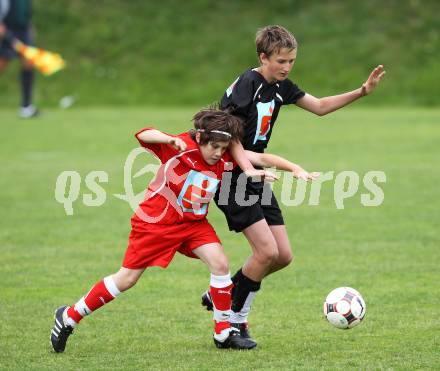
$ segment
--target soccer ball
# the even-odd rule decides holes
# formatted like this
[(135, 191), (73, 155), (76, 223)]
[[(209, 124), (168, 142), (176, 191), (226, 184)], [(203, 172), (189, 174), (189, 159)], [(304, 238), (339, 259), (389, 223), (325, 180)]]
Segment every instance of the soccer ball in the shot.
[(342, 287), (335, 289), (328, 294), (324, 303), (324, 314), (327, 320), (334, 326), (341, 329), (348, 329), (357, 326), (364, 318), (366, 311), (366, 304), (359, 292), (353, 288), (347, 287)]

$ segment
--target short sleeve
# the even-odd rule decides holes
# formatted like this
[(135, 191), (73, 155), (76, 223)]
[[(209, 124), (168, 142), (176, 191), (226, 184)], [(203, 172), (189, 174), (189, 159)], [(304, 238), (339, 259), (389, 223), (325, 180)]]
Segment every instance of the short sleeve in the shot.
[[(155, 128), (150, 127), (144, 128), (139, 131), (134, 135), (139, 142), (139, 144), (150, 152), (151, 152), (157, 157), (158, 157), (161, 162), (164, 163), (174, 156), (178, 153), (173, 147), (167, 144), (151, 143), (146, 143), (141, 140), (138, 135), (145, 131), (150, 130), (156, 130)], [(170, 134), (166, 133), (167, 135), (174, 136)]]
[(283, 89), (281, 93), (283, 98), (283, 104), (285, 105), (290, 104), (294, 104), (305, 95), (305, 92), (301, 90), (298, 86), (288, 79), (286, 80), (285, 80), (283, 85)]
[(230, 108), (234, 109), (234, 114), (239, 115), (246, 115), (252, 102), (253, 98), (253, 85), (252, 81), (245, 77), (241, 76), (231, 84), (231, 85), (226, 91), (222, 99), (221, 104), (221, 109)]

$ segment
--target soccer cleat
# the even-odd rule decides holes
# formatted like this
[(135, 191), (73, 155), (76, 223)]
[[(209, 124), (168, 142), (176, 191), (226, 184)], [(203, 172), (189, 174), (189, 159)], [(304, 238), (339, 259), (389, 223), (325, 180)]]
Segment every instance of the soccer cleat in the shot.
[(256, 343), (251, 337), (249, 330), (249, 326), (247, 322), (243, 322), (245, 323), (231, 323), (231, 326), (235, 328), (239, 331), (241, 336), (244, 338), (249, 339)]
[(58, 308), (55, 312), (55, 319), (54, 326), (51, 333), (51, 340), (52, 346), (55, 352), (62, 352), (65, 350), (67, 339), (71, 335), (73, 331), (73, 327), (64, 324), (63, 315), (64, 311), (66, 310), (67, 306), (63, 306)]
[(257, 343), (251, 339), (244, 338), (240, 335), (240, 331), (232, 327), (230, 331), (229, 336), (223, 341), (217, 340), (214, 335), (214, 342), (217, 348), (224, 349), (249, 350), (256, 347)]
[(202, 306), (206, 307), (206, 310), (211, 311), (213, 311), (213, 304), (211, 296), (209, 290), (204, 293), (203, 294), (201, 300), (202, 298), (202, 303), (201, 301)]

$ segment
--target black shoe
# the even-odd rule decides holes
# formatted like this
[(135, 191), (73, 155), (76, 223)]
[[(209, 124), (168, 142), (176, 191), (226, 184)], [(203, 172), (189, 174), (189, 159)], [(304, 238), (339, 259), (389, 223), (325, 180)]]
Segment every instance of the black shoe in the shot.
[(51, 333), (51, 341), (53, 348), (55, 352), (62, 352), (65, 350), (67, 339), (71, 335), (73, 331), (73, 327), (64, 325), (63, 317), (63, 313), (68, 306), (63, 306), (58, 308), (55, 312), (55, 316), (54, 317), (55, 321), (54, 326)]
[(240, 333), (241, 337), (252, 340), (252, 341), (256, 343), (252, 338), (250, 334), (249, 327), (248, 323), (246, 322), (244, 323), (231, 323), (231, 326), (235, 328), (240, 331)]
[(214, 338), (214, 342), (217, 348), (224, 349), (228, 349), (247, 350), (255, 348), (258, 344), (251, 339), (243, 338), (238, 330), (234, 328), (231, 328), (229, 336), (222, 342), (221, 342)]
[(210, 291), (206, 291), (202, 296), (202, 303), (201, 301), (202, 306), (206, 307), (206, 310), (211, 311), (213, 311), (213, 304), (211, 296), (209, 292)]

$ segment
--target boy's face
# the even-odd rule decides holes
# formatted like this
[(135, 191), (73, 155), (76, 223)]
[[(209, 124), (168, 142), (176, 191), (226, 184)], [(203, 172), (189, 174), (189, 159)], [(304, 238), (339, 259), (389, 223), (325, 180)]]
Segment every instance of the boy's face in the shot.
[[(202, 156), (205, 161), (208, 165), (215, 165), (220, 159), (227, 149), (230, 143), (229, 141), (222, 141), (218, 142), (210, 142), (207, 144), (199, 146)], [(199, 141), (196, 134), (197, 143)]]
[(260, 53), (260, 58), (262, 65), (262, 71), (265, 78), (270, 84), (276, 81), (281, 81), (285, 80), (288, 76), (295, 62), (297, 53), (297, 49), (292, 49), (282, 48), (278, 53), (274, 53), (269, 57), (264, 53)]

